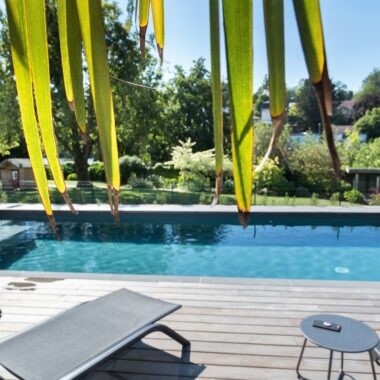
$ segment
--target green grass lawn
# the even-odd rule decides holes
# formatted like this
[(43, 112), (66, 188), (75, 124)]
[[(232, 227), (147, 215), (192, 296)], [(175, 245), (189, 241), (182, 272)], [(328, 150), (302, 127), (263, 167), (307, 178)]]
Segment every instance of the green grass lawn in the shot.
[[(123, 186), (120, 192), (120, 204), (179, 204), (183, 205), (200, 204), (211, 204), (213, 197), (213, 193), (203, 192), (177, 191), (163, 190), (130, 189)], [(93, 189), (79, 189), (75, 187), (76, 182), (68, 181), (68, 191), (73, 203), (83, 204), (90, 203), (108, 203), (106, 187), (104, 183), (95, 183)], [(278, 206), (282, 205), (297, 206), (314, 204), (310, 198), (281, 197), (275, 196), (268, 196), (256, 195), (256, 205)], [(37, 191), (27, 191), (21, 190), (6, 192), (6, 197), (2, 196), (2, 202), (17, 203), (38, 203), (39, 199)], [(223, 194), (220, 200), (220, 204), (225, 205), (236, 205), (234, 194)], [(52, 187), (50, 192), (52, 202), (58, 204), (64, 203), (62, 197), (56, 189)], [(330, 200), (319, 199), (317, 205), (331, 205)], [(347, 202), (342, 202), (343, 207), (349, 205)], [(252, 204), (254, 204), (254, 197), (252, 197)]]

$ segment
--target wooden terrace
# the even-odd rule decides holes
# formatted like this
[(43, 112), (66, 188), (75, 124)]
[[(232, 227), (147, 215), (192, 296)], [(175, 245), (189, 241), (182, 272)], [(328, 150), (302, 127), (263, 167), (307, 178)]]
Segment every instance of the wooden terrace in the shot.
[[(366, 322), (380, 333), (380, 283), (367, 283), (318, 281), (264, 280), (184, 278), (129, 278), (125, 280), (115, 277), (97, 276), (97, 279), (84, 278), (65, 278), (55, 273), (21, 278), (19, 274), (3, 272), (0, 277), (0, 307), (2, 311), (0, 322), (0, 339), (52, 316), (81, 302), (93, 299), (123, 287), (165, 300), (182, 304), (183, 308), (162, 321), (179, 332), (192, 342), (191, 351), (181, 356), (180, 346), (165, 336), (155, 333), (96, 368), (86, 379), (105, 380), (109, 379), (148, 380), (234, 379), (259, 380), (292, 380), (297, 378), (295, 370), (303, 339), (299, 329), (299, 323), (305, 316), (322, 312), (343, 314)], [(325, 379), (328, 362), (328, 351), (313, 346), (305, 351), (303, 366), (304, 374), (311, 380)], [(372, 379), (368, 354), (346, 355), (345, 368), (358, 380)], [(0, 367), (0, 376), (7, 380), (15, 378)], [(333, 379), (337, 375), (339, 360), (335, 360)], [(30, 283), (31, 287), (24, 287), (25, 283)]]

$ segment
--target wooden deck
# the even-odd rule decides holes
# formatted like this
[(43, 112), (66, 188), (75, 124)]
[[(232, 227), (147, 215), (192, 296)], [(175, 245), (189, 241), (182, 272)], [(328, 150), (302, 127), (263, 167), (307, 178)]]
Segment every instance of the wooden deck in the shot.
[[(28, 279), (37, 285), (31, 290), (19, 288), (13, 284), (27, 281), (20, 277), (0, 277), (0, 307), (4, 315), (0, 321), (0, 337), (4, 337), (45, 319), (80, 302), (95, 298), (122, 287), (128, 288), (158, 298), (182, 304), (182, 309), (166, 318), (164, 322), (182, 334), (192, 342), (191, 352), (181, 357), (180, 345), (158, 333), (153, 334), (130, 349), (112, 358), (88, 375), (86, 379), (128, 379), (139, 380), (210, 379), (285, 380), (296, 379), (295, 369), (303, 340), (298, 327), (302, 318), (315, 313), (326, 312), (347, 315), (366, 322), (380, 333), (380, 283), (368, 283), (264, 280), (216, 283), (198, 282), (124, 281), (77, 279), (51, 280), (40, 278)], [(303, 365), (306, 375), (311, 379), (325, 379), (328, 354), (327, 350), (311, 347), (306, 350)], [(373, 379), (370, 375), (370, 365), (367, 354), (347, 355), (346, 368), (357, 380)], [(0, 375), (7, 379), (14, 379), (1, 368)], [(338, 359), (333, 369), (337, 371)]]

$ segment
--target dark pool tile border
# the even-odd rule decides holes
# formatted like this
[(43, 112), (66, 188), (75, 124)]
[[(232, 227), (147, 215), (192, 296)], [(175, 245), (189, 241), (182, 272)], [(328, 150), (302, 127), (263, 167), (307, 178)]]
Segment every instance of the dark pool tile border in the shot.
[(274, 279), (252, 278), (207, 277), (187, 276), (128, 275), (116, 274), (101, 274), (83, 273), (61, 272), (45, 272), (23, 271), (14, 271), (0, 270), (0, 277), (19, 277), (26, 278), (31, 277), (38, 278), (61, 279), (75, 279), (92, 280), (117, 281), (175, 283), (212, 284), (250, 285), (277, 286), (291, 287), (302, 286), (318, 287), (371, 288), (380, 288), (380, 282), (372, 281), (345, 281), (323, 280), (312, 280), (302, 279), (298, 280), (288, 279)]

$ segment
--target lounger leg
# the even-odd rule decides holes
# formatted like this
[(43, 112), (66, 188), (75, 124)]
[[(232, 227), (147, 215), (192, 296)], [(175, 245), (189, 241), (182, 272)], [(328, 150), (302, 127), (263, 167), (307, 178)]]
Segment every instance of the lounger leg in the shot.
[(146, 327), (139, 336), (139, 340), (150, 334), (154, 332), (161, 332), (165, 334), (182, 345), (183, 346), (189, 346), (190, 342), (182, 336), (172, 329), (165, 325), (159, 324), (153, 324)]

